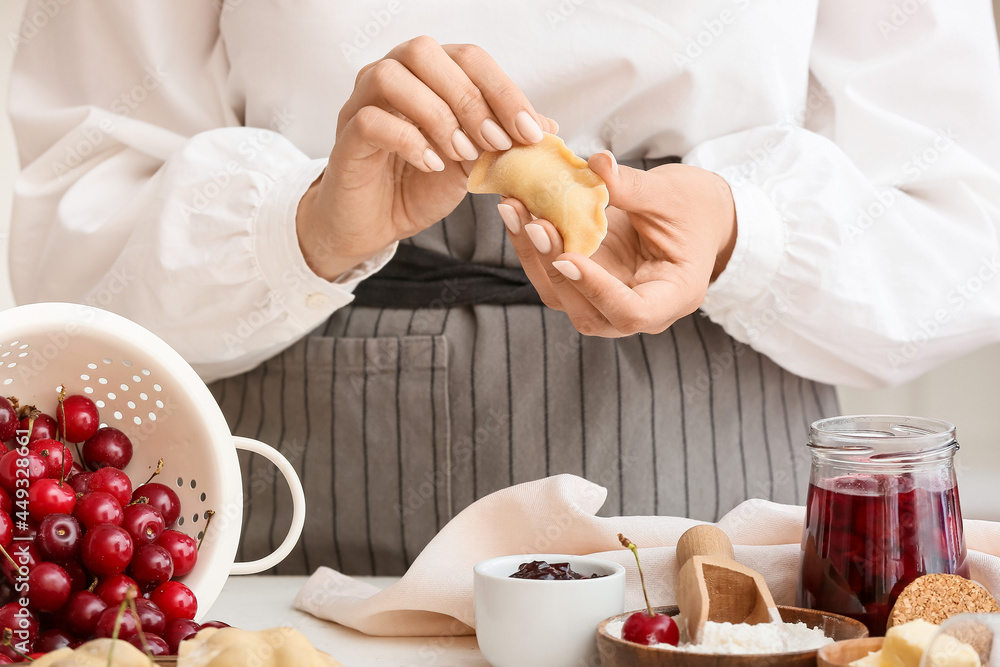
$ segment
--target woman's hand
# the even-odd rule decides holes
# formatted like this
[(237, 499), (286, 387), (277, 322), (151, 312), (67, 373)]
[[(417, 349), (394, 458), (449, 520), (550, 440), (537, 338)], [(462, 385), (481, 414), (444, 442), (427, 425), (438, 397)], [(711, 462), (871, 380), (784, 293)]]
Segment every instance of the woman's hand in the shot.
[(309, 267), (329, 281), (378, 253), (392, 242), (412, 236), (449, 214), (466, 194), (468, 171), (481, 150), (504, 150), (514, 143), (529, 144), (542, 140), (542, 130), (555, 131), (554, 123), (535, 112), (525, 97), (486, 52), (474, 45), (440, 45), (428, 37), (418, 37), (393, 49), (386, 57), (360, 70), (352, 95), (339, 114), (335, 145), (324, 173), (310, 188), (299, 203), (296, 221), (299, 243)]
[(639, 333), (659, 333), (700, 306), (710, 282), (722, 272), (732, 253), (736, 238), (736, 214), (730, 187), (720, 175), (684, 164), (668, 164), (645, 172), (618, 166), (610, 152), (592, 155), (588, 165), (605, 180), (609, 190), (608, 235), (591, 258), (575, 253), (563, 253), (562, 239), (550, 222), (533, 218), (519, 201), (507, 198), (499, 208), (524, 269), (547, 306), (567, 313), (577, 330), (586, 335), (617, 337)]

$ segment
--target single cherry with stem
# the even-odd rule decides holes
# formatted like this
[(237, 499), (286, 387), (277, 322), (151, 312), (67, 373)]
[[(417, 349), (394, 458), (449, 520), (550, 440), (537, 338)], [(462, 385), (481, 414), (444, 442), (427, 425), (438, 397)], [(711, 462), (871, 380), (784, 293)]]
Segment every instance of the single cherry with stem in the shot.
[(618, 537), (622, 545), (631, 550), (635, 557), (646, 604), (646, 611), (637, 611), (629, 616), (622, 629), (622, 639), (644, 645), (654, 645), (660, 643), (664, 643), (676, 646), (679, 641), (679, 630), (677, 625), (671, 617), (653, 612), (646, 589), (639, 559), (636, 545), (619, 533)]

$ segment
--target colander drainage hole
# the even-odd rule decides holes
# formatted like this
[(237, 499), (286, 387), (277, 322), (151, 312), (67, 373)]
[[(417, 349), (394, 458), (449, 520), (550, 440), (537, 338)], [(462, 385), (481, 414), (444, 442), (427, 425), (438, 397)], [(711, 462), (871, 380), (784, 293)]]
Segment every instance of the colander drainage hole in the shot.
[(182, 487), (183, 485), (183, 479), (182, 477), (178, 477), (176, 481), (178, 487)]

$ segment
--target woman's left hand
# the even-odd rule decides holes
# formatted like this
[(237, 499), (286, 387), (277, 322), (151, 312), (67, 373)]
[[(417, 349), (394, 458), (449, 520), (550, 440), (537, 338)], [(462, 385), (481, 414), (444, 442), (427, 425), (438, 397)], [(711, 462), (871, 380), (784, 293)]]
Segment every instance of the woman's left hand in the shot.
[(618, 337), (641, 333), (660, 333), (682, 317), (694, 312), (701, 305), (710, 282), (720, 275), (732, 253), (736, 238), (736, 215), (730, 185), (719, 175), (687, 164), (667, 164), (645, 172), (618, 165), (610, 153), (603, 152), (590, 157), (589, 165), (606, 183), (609, 190), (608, 233), (599, 249), (589, 258), (576, 253), (563, 253), (562, 237), (550, 222), (534, 218), (517, 199), (504, 199), (499, 208), (514, 247), (528, 276), (547, 306), (567, 313), (576, 329), (586, 335)]

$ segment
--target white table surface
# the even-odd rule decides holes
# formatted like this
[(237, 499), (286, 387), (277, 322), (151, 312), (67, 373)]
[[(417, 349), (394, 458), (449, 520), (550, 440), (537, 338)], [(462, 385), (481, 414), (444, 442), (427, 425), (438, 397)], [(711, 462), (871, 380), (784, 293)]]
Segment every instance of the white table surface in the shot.
[[(285, 625), (298, 629), (318, 648), (328, 653), (346, 667), (420, 667), (436, 665), (444, 667), (490, 667), (480, 653), (475, 637), (438, 637), (396, 638), (372, 637), (293, 609), (292, 601), (307, 577), (275, 576), (231, 576), (218, 599), (205, 616), (205, 620), (220, 620), (243, 629), (254, 630)], [(360, 579), (384, 589), (397, 579), (389, 577), (365, 578)]]

